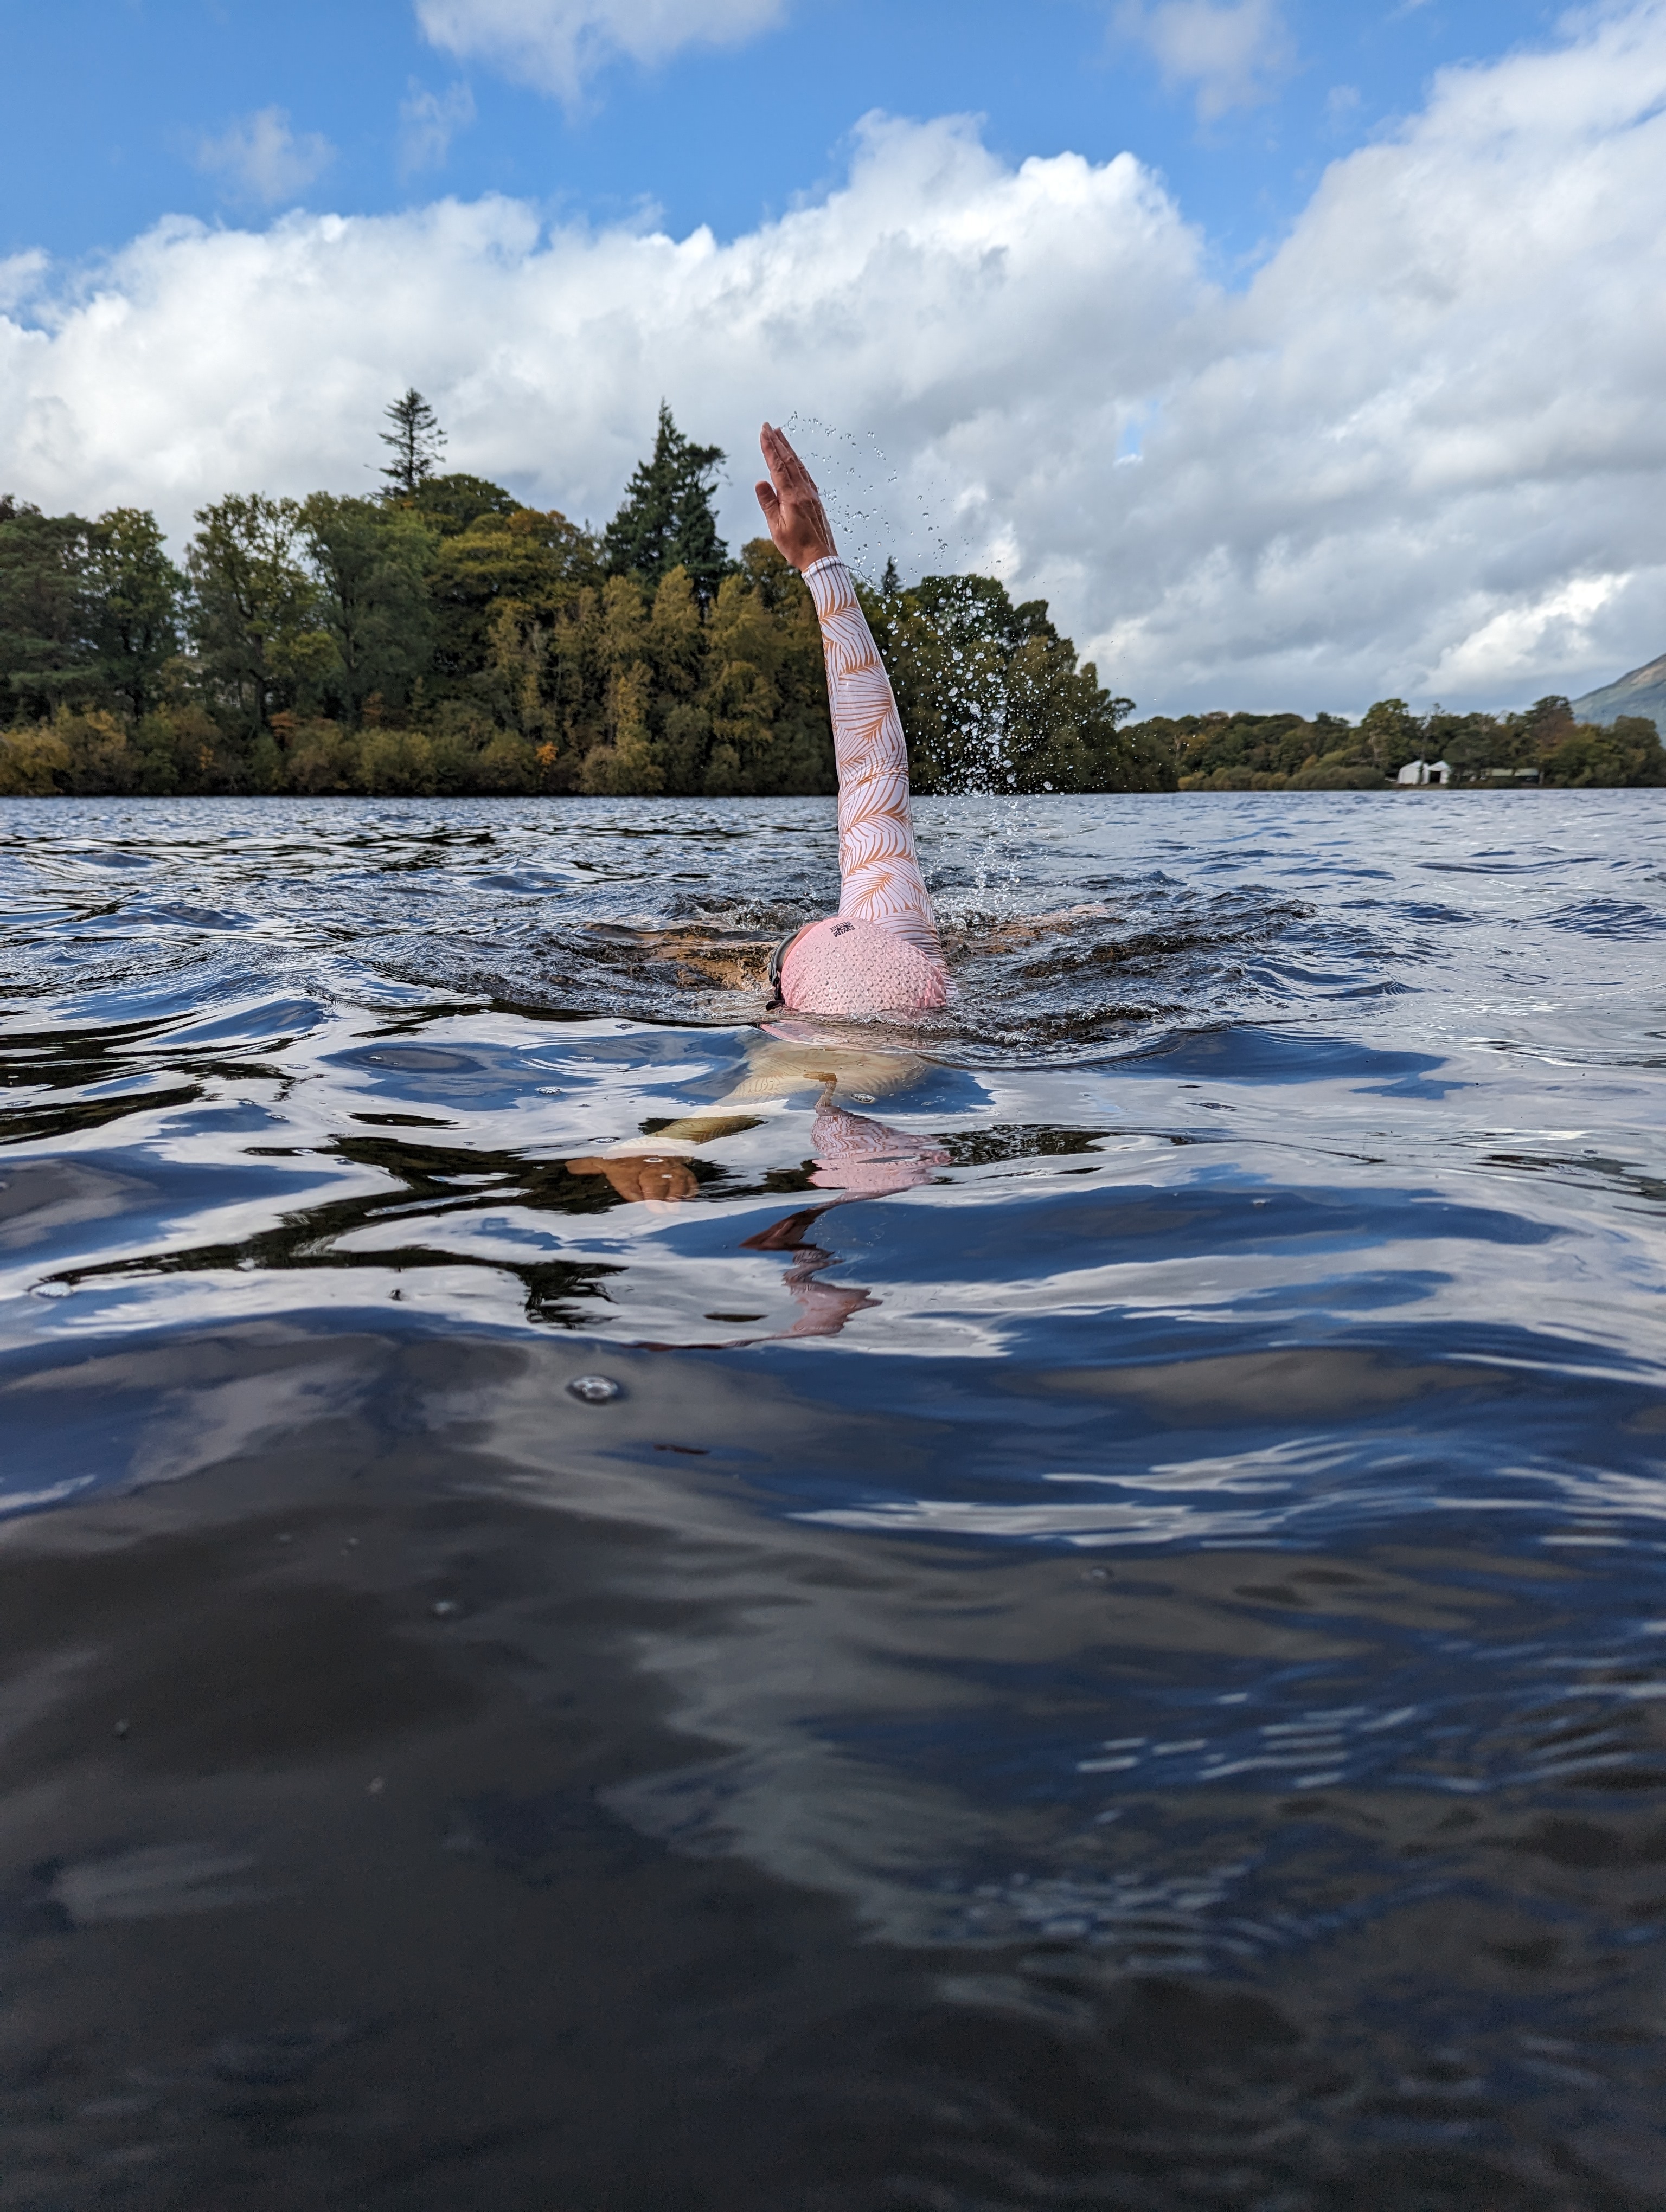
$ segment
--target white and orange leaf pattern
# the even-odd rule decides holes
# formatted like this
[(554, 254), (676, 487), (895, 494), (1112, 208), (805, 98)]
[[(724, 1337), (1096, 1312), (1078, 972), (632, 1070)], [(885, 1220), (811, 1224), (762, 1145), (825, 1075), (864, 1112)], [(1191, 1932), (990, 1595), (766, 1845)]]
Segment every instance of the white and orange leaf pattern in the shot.
[(838, 819), (842, 917), (871, 921), (905, 939), (932, 962), (945, 964), (934, 911), (920, 869), (913, 833), (906, 747), (892, 690), (843, 562), (829, 556), (803, 571), (821, 626), (839, 783)]

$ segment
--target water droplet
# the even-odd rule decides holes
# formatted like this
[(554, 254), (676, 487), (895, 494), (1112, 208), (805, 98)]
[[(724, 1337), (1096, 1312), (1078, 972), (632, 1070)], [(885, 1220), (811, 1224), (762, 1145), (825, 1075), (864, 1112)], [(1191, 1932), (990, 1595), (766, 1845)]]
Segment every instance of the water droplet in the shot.
[(623, 1386), (611, 1378), (597, 1373), (587, 1373), (570, 1379), (565, 1386), (569, 1395), (587, 1404), (603, 1404), (623, 1395)]
[(459, 1609), (457, 1601), (441, 1599), (434, 1602), (431, 1612), (437, 1617), (445, 1618), (455, 1613)]

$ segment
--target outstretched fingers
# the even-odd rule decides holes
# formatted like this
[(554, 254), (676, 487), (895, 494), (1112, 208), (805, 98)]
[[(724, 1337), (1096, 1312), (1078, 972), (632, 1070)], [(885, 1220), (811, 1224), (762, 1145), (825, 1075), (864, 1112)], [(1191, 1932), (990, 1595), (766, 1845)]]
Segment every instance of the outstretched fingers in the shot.
[(761, 443), (775, 487), (781, 493), (793, 492), (814, 496), (817, 489), (808, 470), (782, 432), (765, 422), (761, 436)]
[(759, 442), (769, 472), (769, 483), (759, 482), (755, 489), (774, 543), (785, 559), (801, 570), (834, 551), (832, 534), (812, 477), (784, 435), (767, 422), (762, 428)]

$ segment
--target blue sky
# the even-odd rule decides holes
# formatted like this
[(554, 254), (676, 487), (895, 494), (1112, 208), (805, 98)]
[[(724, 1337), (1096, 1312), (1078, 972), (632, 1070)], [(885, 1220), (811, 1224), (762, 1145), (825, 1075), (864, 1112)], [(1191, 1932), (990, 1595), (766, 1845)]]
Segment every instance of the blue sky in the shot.
[(233, 489), (295, 495), (374, 485), (381, 409), (411, 383), (439, 408), (452, 465), (494, 477), (530, 503), (599, 522), (611, 512), (665, 398), (686, 431), (731, 454), (718, 508), (732, 544), (759, 528), (751, 490), (758, 419), (818, 418), (831, 485), (871, 566), (975, 568), (1042, 598), (1111, 684), (1152, 712), (1218, 706), (1359, 712), (1375, 698), (1498, 707), (1593, 688), (1666, 646), (1666, 0), (0, 0), (0, 487), (56, 512), (150, 506), (179, 544), (204, 503)]
[[(514, 80), (490, 55), (447, 53), (423, 35), (411, 0), (6, 0), (0, 9), (8, 113), (0, 143), (0, 253), (37, 248), (71, 259), (118, 246), (166, 213), (240, 223), (293, 204), (352, 213), (392, 210), (445, 193), (503, 192), (535, 201), (556, 217), (616, 221), (649, 208), (677, 235), (705, 223), (729, 239), (843, 173), (851, 126), (872, 108), (920, 119), (958, 112), (982, 116), (985, 143), (1008, 160), (1071, 149), (1098, 162), (1127, 148), (1163, 173), (1189, 219), (1201, 225), (1229, 277), (1278, 237), (1307, 200), (1325, 164), (1421, 102), (1432, 70), (1546, 37), (1561, 11), (1516, 0), (1285, 0), (1237, 100), (1201, 118), (1197, 76), (1164, 72), (1150, 37), (1115, 0), (784, 0), (778, 23), (734, 46), (685, 47), (646, 64), (617, 55), (588, 76), (576, 104)], [(235, 135), (272, 108), (280, 112), (264, 142)]]

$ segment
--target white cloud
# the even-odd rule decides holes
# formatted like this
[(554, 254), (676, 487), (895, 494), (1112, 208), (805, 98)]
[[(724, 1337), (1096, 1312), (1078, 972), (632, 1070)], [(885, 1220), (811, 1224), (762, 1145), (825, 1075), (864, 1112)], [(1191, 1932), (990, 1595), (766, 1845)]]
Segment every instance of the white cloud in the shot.
[(1482, 603), (1478, 627), (1456, 638), (1441, 654), (1432, 672), (1432, 687), (1438, 692), (1473, 693), (1477, 689), (1505, 684), (1577, 653), (1582, 635), (1632, 580), (1626, 574), (1580, 575), (1566, 583), (1557, 584), (1535, 599), (1510, 605), (1489, 615)]
[(198, 167), (223, 178), (235, 197), (271, 205), (300, 194), (329, 167), (336, 151), (320, 134), (294, 135), (286, 110), (271, 106), (234, 122), (220, 137), (201, 140), (197, 150)]
[(1150, 173), (1127, 155), (1098, 167), (1071, 154), (1006, 167), (964, 123), (869, 124), (842, 187), (730, 243), (619, 228), (543, 230), (536, 210), (502, 198), (376, 218), (290, 215), (262, 233), (165, 222), (88, 275), (17, 269), (31, 303), (0, 318), (0, 486), (55, 507), (152, 502), (177, 531), (198, 503), (229, 488), (372, 487), (381, 407), (415, 382), (451, 432), (450, 460), (581, 518), (605, 519), (648, 439), (662, 392), (687, 430), (731, 450), (723, 518), (733, 539), (752, 534), (755, 426), (800, 411), (876, 441), (891, 459), (839, 464), (876, 566), (894, 546), (905, 573), (926, 561), (997, 567), (1021, 596), (1043, 595), (1111, 684), (1151, 708), (1236, 705), (1357, 710), (1378, 696), (1499, 704), (1606, 680), (1666, 645), (1666, 423), (1657, 397), (1666, 334), (1666, 0), (1584, 21), (1560, 49), (1448, 74), (1402, 134), (1334, 163), (1292, 233), (1241, 295), (1212, 283), (1203, 245)]
[(401, 103), (400, 166), (404, 176), (444, 164), (455, 134), (471, 125), (477, 117), (473, 96), (467, 84), (458, 82), (439, 95), (412, 81), (407, 99)]
[(608, 61), (622, 55), (642, 63), (656, 62), (688, 46), (739, 44), (781, 20), (786, 0), (416, 0), (418, 21), (429, 42), (458, 56), (486, 60), (513, 78), (572, 102), (578, 99), (585, 79)]
[(1258, 105), (1270, 97), (1278, 82), (1294, 64), (1294, 47), (1276, 0), (1123, 0), (1114, 19), (1122, 33), (1143, 44), (1156, 59), (1166, 86), (1195, 86), (1198, 117), (1207, 123), (1234, 108)]
[(0, 258), (0, 313), (19, 308), (40, 290), (50, 268), (49, 257), (37, 249)]

